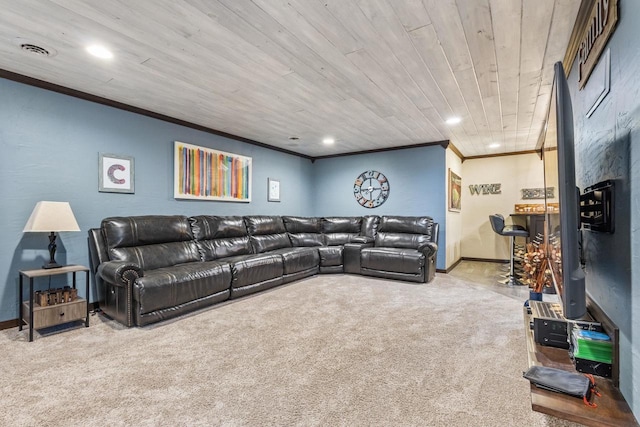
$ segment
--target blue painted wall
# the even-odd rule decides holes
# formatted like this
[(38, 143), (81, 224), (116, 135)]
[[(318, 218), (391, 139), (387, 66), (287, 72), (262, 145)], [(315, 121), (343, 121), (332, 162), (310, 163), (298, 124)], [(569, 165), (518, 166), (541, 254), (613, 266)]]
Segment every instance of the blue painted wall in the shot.
[[(445, 269), (446, 252), (444, 248), (446, 223), (446, 207), (445, 186), (446, 170), (446, 150), (440, 146), (431, 146), (392, 151), (348, 156), (317, 160), (314, 164), (314, 216), (343, 215), (403, 215), (412, 216), (425, 215), (433, 217), (440, 225), (439, 243), (442, 249), (438, 251), (437, 268)], [(390, 196), (384, 204), (374, 209), (364, 208), (357, 203), (353, 193), (354, 180), (365, 170), (374, 170), (384, 173), (390, 184)]]
[(586, 114), (590, 107), (586, 99), (586, 91), (578, 91), (578, 62), (574, 63), (569, 79), (573, 102), (577, 165), (576, 169), (578, 186), (583, 189), (605, 179), (615, 180), (615, 234), (608, 234), (583, 231), (587, 291), (620, 329), (620, 388), (636, 417), (640, 420), (640, 269), (631, 267), (640, 265), (640, 81), (640, 45), (637, 40), (640, 35), (640, 2), (633, 0), (620, 0), (619, 5), (620, 18), (616, 29), (607, 46), (611, 51), (610, 92), (591, 117), (587, 119)]
[[(56, 258), (60, 264), (88, 264), (86, 230), (98, 226), (104, 217), (120, 215), (169, 214), (208, 214), (231, 215), (261, 214), (318, 215), (430, 215), (441, 225), (439, 243), (443, 247), (445, 240), (445, 148), (437, 146), (319, 160), (313, 164), (308, 160), (139, 115), (14, 82), (0, 79), (0, 141), (2, 166), (0, 170), (0, 213), (3, 241), (0, 247), (0, 321), (18, 318), (18, 270), (39, 268), (48, 258), (46, 233), (22, 233), (23, 228), (35, 204), (40, 200), (69, 201), (82, 231), (59, 234)], [(251, 203), (241, 203), (177, 200), (173, 199), (173, 144), (175, 140), (253, 157), (253, 191)], [(98, 193), (98, 156), (100, 152), (133, 156), (135, 160), (135, 194)], [(360, 173), (370, 168), (386, 173), (392, 185), (389, 199), (380, 208), (368, 209), (358, 206), (353, 195), (353, 182)], [(282, 202), (267, 203), (267, 177), (280, 179)], [(445, 247), (438, 253), (437, 268), (445, 269)], [(52, 284), (59, 286), (65, 283), (61, 277)]]
[[(6, 80), (0, 78), (0, 182), (0, 214), (2, 242), (0, 246), (0, 321), (18, 318), (18, 270), (40, 268), (48, 257), (46, 233), (22, 233), (23, 228), (36, 203), (41, 200), (70, 202), (82, 232), (60, 234), (56, 258), (59, 263), (88, 265), (87, 229), (98, 226), (104, 217), (116, 215), (169, 214), (217, 214), (224, 215), (271, 214), (312, 215), (312, 163), (306, 159), (243, 143), (143, 116)], [(173, 195), (173, 144), (176, 140), (253, 157), (253, 191), (251, 203), (240, 203), (174, 200)], [(135, 194), (98, 193), (98, 156), (99, 152), (127, 155), (135, 157)], [(278, 178), (281, 182), (281, 203), (267, 203), (267, 177)]]

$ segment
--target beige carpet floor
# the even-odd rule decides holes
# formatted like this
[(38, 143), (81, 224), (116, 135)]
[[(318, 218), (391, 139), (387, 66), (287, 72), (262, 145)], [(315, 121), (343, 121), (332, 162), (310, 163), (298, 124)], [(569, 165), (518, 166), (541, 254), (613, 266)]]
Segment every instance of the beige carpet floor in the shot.
[(434, 282), (423, 285), (346, 275), (320, 275), (154, 326), (128, 329), (102, 316), (91, 316), (91, 328), (81, 327), (27, 342), (27, 330), (0, 330), (0, 426), (214, 426), (293, 426), (565, 426), (574, 425), (531, 411), (528, 382), (521, 377), (526, 364), (521, 301), (449, 275), (438, 275)]

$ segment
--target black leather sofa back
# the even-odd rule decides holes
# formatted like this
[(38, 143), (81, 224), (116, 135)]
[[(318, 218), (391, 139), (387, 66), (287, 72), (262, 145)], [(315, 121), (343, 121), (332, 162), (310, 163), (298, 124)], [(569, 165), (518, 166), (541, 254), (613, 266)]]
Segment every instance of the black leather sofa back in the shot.
[(360, 235), (371, 238), (375, 238), (376, 234), (377, 234), (380, 222), (380, 218), (381, 217), (377, 216), (370, 215), (362, 217), (362, 224), (360, 232)]
[(293, 247), (300, 247), (325, 246), (325, 239), (321, 229), (321, 218), (317, 217), (305, 217), (283, 216), (283, 221)]
[(353, 238), (359, 235), (362, 225), (362, 217), (323, 217), (321, 220), (321, 229), (325, 236), (325, 243), (327, 246), (342, 245), (351, 242)]
[(243, 217), (237, 216), (228, 216), (222, 217), (201, 215), (203, 216), (195, 216), (190, 218), (192, 229), (201, 257), (203, 261), (209, 261), (232, 256), (250, 254), (252, 250)]
[(434, 224), (433, 219), (429, 217), (413, 217), (391, 216), (383, 216), (380, 221), (379, 229), (375, 238), (375, 247), (388, 247), (416, 249), (432, 241), (432, 235)]
[(101, 226), (106, 243), (107, 250), (110, 260), (125, 261), (138, 264), (143, 270), (161, 268), (200, 260), (200, 255), (195, 243), (188, 218), (184, 216), (139, 216), (135, 217), (113, 217), (104, 219)]
[(282, 217), (278, 216), (245, 216), (244, 219), (247, 230), (249, 234), (253, 252), (257, 254), (283, 248), (291, 247), (291, 243), (287, 234)]

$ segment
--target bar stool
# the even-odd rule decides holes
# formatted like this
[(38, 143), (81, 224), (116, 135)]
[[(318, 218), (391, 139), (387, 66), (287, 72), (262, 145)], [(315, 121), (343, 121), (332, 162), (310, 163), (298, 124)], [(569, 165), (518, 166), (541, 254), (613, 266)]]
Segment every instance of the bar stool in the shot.
[(511, 241), (510, 266), (509, 271), (509, 276), (506, 282), (509, 286), (518, 285), (522, 285), (515, 276), (514, 260), (515, 252), (515, 237), (528, 237), (529, 233), (527, 229), (518, 225), (505, 225), (505, 221), (503, 216), (499, 214), (489, 216), (491, 225), (494, 232), (502, 236), (506, 236), (510, 237)]

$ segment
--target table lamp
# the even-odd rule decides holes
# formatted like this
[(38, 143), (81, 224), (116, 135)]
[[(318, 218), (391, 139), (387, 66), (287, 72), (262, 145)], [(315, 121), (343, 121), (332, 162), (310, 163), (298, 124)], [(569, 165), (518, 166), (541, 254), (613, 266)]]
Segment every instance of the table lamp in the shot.
[(50, 232), (48, 249), (50, 255), (50, 259), (48, 263), (44, 264), (42, 268), (47, 269), (63, 267), (55, 262), (56, 242), (56, 236), (55, 232), (74, 231), (81, 231), (68, 202), (39, 201), (36, 205), (24, 228), (23, 232)]

